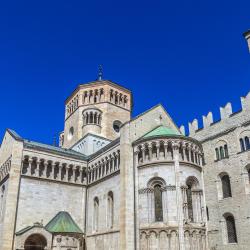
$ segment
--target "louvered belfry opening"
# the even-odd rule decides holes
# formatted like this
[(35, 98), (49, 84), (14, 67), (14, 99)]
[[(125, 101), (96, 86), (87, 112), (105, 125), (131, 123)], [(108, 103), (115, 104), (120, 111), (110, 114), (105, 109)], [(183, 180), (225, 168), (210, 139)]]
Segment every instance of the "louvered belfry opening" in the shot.
[(231, 188), (230, 179), (228, 175), (223, 175), (225, 176), (221, 177), (222, 185), (223, 198), (225, 198), (232, 197), (231, 190)]
[(228, 242), (231, 243), (237, 243), (237, 237), (235, 223), (234, 217), (231, 215), (230, 215), (226, 217), (226, 223), (228, 238)]

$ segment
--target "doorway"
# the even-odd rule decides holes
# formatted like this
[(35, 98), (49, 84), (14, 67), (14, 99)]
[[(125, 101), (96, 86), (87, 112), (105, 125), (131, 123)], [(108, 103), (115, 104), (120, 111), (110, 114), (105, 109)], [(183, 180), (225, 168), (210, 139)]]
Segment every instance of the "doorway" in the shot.
[(26, 240), (24, 245), (24, 249), (27, 250), (44, 250), (47, 245), (47, 241), (45, 237), (39, 234), (33, 234), (29, 236)]

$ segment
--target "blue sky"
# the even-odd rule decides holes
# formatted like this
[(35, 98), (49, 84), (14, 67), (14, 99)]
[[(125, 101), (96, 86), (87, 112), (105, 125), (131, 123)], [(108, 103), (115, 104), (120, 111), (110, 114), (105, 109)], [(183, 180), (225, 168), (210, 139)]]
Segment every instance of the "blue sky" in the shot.
[(243, 32), (250, 28), (250, 1), (200, 1), (196, 0), (188, 1), (94, 1), (2, 1), (0, 11), (0, 74), (1, 96), (0, 100), (1, 110), (0, 135), (2, 137), (6, 128), (11, 128), (26, 138), (47, 143), (53, 143), (53, 136), (63, 130), (64, 118), (64, 101), (79, 83), (96, 80), (98, 65), (102, 63), (104, 70), (104, 78), (120, 83), (133, 91), (134, 97), (134, 116), (158, 103), (162, 103), (178, 125), (184, 124), (207, 113), (213, 111), (215, 119), (219, 119), (219, 107), (225, 105), (228, 101), (232, 101), (234, 112), (240, 108), (240, 96), (246, 95), (250, 88), (250, 55), (247, 50), (246, 42), (242, 36)]

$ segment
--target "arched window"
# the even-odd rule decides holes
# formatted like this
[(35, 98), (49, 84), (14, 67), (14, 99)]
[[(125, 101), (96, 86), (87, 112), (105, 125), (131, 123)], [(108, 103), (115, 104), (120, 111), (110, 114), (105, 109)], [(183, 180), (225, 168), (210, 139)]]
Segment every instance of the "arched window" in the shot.
[(245, 146), (244, 141), (241, 137), (240, 142), (241, 150), (242, 152), (245, 151)]
[(164, 189), (162, 189), (166, 186), (166, 182), (162, 178), (158, 177), (155, 177), (150, 180), (149, 181), (147, 186), (153, 191), (154, 201), (152, 205), (154, 206), (154, 215), (152, 214), (157, 222), (162, 221), (163, 221), (163, 196), (162, 194)]
[(228, 175), (225, 175), (221, 177), (222, 186), (222, 190), (223, 198), (225, 198), (232, 197), (231, 190), (231, 188), (230, 179)]
[(224, 150), (225, 158), (228, 158), (229, 157), (227, 144), (224, 145)]
[(162, 202), (162, 193), (161, 186), (158, 184), (154, 186), (154, 196), (155, 212), (155, 221), (163, 221), (163, 217)]
[(250, 144), (249, 137), (246, 136), (245, 139), (245, 146), (246, 150), (249, 150), (250, 148)]
[(108, 201), (107, 216), (107, 224), (108, 228), (112, 228), (113, 227), (114, 219), (114, 202), (113, 193), (111, 190), (108, 194), (108, 198), (107, 203)]
[(99, 215), (99, 200), (96, 196), (94, 199), (94, 210), (93, 223), (93, 227), (94, 231), (98, 231)]
[(219, 153), (219, 149), (217, 147), (215, 150), (216, 156), (216, 160), (219, 160), (220, 158)]
[(231, 215), (227, 215), (226, 217), (225, 215), (226, 225), (228, 239), (228, 243), (237, 243), (237, 237), (235, 224), (235, 220), (233, 216)]
[(220, 159), (224, 159), (225, 158), (224, 151), (223, 147), (221, 145), (220, 150)]
[(195, 217), (197, 217), (197, 214), (199, 209), (197, 209), (195, 216), (194, 214), (194, 210), (193, 203), (196, 201), (193, 201), (193, 189), (197, 189), (199, 187), (199, 183), (196, 177), (192, 176), (190, 176), (189, 178), (188, 176), (186, 183), (187, 187), (186, 191), (187, 205), (188, 213), (188, 217), (191, 222), (193, 222)]
[(193, 221), (193, 209), (192, 194), (192, 187), (189, 183), (187, 186), (188, 186), (187, 191), (186, 189), (187, 200), (188, 214), (188, 218), (191, 220), (189, 221)]

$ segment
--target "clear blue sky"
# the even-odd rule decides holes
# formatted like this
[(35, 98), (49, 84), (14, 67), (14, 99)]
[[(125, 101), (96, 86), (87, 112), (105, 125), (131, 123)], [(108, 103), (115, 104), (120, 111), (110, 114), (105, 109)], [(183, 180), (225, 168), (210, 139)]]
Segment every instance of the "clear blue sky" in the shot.
[(98, 64), (104, 64), (104, 78), (120, 83), (133, 91), (134, 97), (134, 116), (158, 103), (162, 103), (178, 125), (185, 124), (195, 118), (200, 118), (209, 111), (213, 111), (217, 120), (219, 116), (219, 106), (225, 105), (228, 101), (232, 101), (234, 112), (240, 108), (240, 97), (250, 91), (250, 56), (242, 33), (250, 28), (250, 1), (211, 0), (207, 1), (194, 0), (190, 1), (94, 1), (2, 1), (0, 9), (0, 72), (1, 96), (0, 100), (1, 110), (0, 137), (2, 137), (6, 128), (11, 128), (26, 138), (52, 144), (54, 134), (63, 130), (64, 118), (64, 100), (78, 84), (96, 79)]

